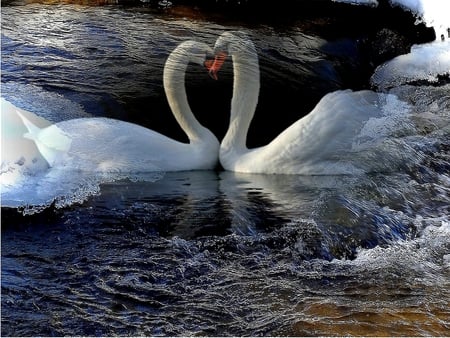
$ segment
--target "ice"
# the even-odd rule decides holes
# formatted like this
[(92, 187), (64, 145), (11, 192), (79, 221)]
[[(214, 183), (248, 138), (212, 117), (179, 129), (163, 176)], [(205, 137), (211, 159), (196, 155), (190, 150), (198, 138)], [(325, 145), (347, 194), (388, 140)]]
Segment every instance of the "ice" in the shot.
[(24, 134), (28, 131), (19, 114), (25, 116), (37, 126), (42, 127), (50, 126), (51, 122), (13, 105), (1, 97), (1, 161), (0, 174), (2, 191), (3, 190), (21, 180), (21, 173), (26, 173), (29, 175), (34, 175), (38, 172), (48, 169), (48, 164), (41, 154), (33, 141), (25, 138)]
[(352, 4), (359, 5), (363, 5), (378, 6), (378, 0), (332, 0), (335, 2), (339, 2)]
[[(21, 115), (38, 127), (54, 126), (51, 122), (32, 113), (16, 106), (1, 97), (1, 162), (0, 175), (1, 203), (2, 207), (19, 208), (25, 214), (31, 214), (39, 212), (53, 205), (57, 208), (65, 207), (77, 203), (81, 203), (91, 196), (99, 194), (101, 184), (125, 179), (129, 180), (156, 181), (162, 177), (163, 172), (143, 173), (125, 173), (118, 171), (104, 172), (85, 170), (80, 169), (76, 159), (67, 158), (59, 163), (52, 163), (52, 167), (49, 166), (48, 157), (43, 156), (35, 141), (26, 137), (28, 130)], [(60, 102), (67, 102), (62, 97)], [(61, 137), (57, 140), (52, 141), (61, 141)]]
[(436, 34), (436, 39), (440, 40), (442, 34), (445, 37), (449, 38), (447, 29), (450, 28), (450, 2), (447, 0), (390, 0), (391, 4), (398, 5), (411, 11), (420, 17), (428, 27), (434, 27)]
[(399, 56), (379, 66), (375, 71), (371, 79), (371, 84), (381, 89), (387, 89), (401, 85), (421, 80), (431, 82), (437, 82), (440, 76), (446, 76), (450, 75), (450, 40), (445, 42), (437, 41), (427, 44), (413, 46), (410, 53)]
[(90, 172), (61, 168), (52, 168), (46, 171), (42, 171), (35, 175), (30, 175), (18, 170), (14, 171), (19, 178), (12, 186), (3, 186), (3, 173), (2, 176), (2, 207), (16, 208), (22, 211), (23, 214), (33, 214), (38, 213), (52, 206), (56, 208), (64, 208), (76, 204), (83, 203), (90, 197), (100, 194), (102, 184), (115, 182), (120, 180), (145, 181), (151, 182), (159, 180), (164, 175), (160, 172), (140, 174), (120, 173), (108, 173)]
[(412, 123), (409, 119), (410, 106), (406, 103), (398, 99), (395, 95), (389, 94), (388, 95), (380, 94), (380, 108), (383, 112), (382, 116), (375, 118), (371, 118), (366, 122), (359, 135), (357, 140), (360, 141), (367, 139), (374, 140), (395, 135), (399, 133), (403, 130), (407, 133), (414, 129)]

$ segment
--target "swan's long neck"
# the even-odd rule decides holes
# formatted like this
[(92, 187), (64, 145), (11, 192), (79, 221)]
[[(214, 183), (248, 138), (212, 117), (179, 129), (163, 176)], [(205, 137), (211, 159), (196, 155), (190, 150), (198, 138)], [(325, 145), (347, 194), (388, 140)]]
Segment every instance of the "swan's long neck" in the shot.
[(245, 48), (241, 46), (239, 52), (232, 54), (234, 78), (233, 91), (233, 96), (231, 104), (231, 110), (229, 127), (221, 145), (221, 156), (225, 157), (230, 156), (234, 157), (238, 154), (247, 151), (246, 142), (248, 130), (252, 119), (254, 115), (258, 100), (260, 85), (260, 78), (258, 58), (254, 48)]
[(185, 74), (189, 61), (189, 56), (187, 53), (178, 50), (171, 53), (166, 62), (164, 69), (163, 80), (164, 88), (169, 105), (177, 121), (188, 137), (191, 143), (205, 140), (205, 135), (210, 134), (209, 130), (202, 126), (195, 117), (192, 112), (188, 102), (185, 86)]

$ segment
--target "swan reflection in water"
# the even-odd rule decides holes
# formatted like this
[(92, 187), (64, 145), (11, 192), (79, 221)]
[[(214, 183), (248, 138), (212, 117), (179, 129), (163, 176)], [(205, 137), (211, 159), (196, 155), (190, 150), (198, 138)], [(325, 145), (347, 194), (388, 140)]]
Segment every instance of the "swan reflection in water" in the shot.
[(408, 224), (402, 224), (394, 211), (382, 209), (387, 198), (392, 198), (385, 190), (376, 191), (383, 177), (270, 175), (207, 171), (187, 171), (183, 172), (168, 172), (159, 181), (131, 183), (124, 181), (103, 184), (100, 195), (91, 198), (74, 212), (78, 215), (89, 214), (89, 221), (98, 224), (107, 219), (117, 224), (131, 224), (142, 227), (164, 237), (177, 237), (188, 240), (223, 237), (221, 245), (238, 246), (237, 241), (249, 244), (292, 246), (314, 256), (328, 259), (338, 256), (352, 256), (358, 247), (370, 247), (396, 239), (409, 237), (412, 230)]

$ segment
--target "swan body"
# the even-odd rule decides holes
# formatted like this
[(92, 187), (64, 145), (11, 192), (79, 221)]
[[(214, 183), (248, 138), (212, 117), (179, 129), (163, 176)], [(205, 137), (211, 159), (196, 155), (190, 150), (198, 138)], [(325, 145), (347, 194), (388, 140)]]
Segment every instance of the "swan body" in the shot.
[(164, 87), (169, 104), (176, 119), (189, 138), (190, 143), (183, 143), (172, 139), (157, 132), (132, 123), (106, 118), (81, 118), (63, 121), (44, 128), (36, 127), (26, 116), (20, 115), (29, 132), (24, 137), (34, 141), (50, 166), (70, 166), (78, 170), (109, 172), (141, 172), (164, 171), (177, 171), (203, 169), (213, 169), (218, 161), (219, 142), (213, 133), (199, 123), (194, 116), (188, 104), (184, 83), (185, 72), (189, 62), (203, 64), (207, 54), (212, 50), (205, 44), (192, 41), (187, 41), (180, 44), (169, 56), (164, 67)]
[(378, 95), (370, 91), (353, 92), (349, 90), (334, 92), (326, 95), (310, 113), (293, 124), (276, 137), (273, 141), (265, 146), (249, 150), (246, 146), (247, 132), (257, 105), (260, 85), (258, 58), (254, 45), (246, 35), (227, 32), (221, 35), (215, 44), (216, 60), (209, 70), (213, 78), (224, 60), (223, 52), (232, 56), (233, 63), (234, 79), (229, 128), (221, 144), (219, 155), (221, 165), (227, 170), (246, 173), (325, 175), (332, 174), (349, 174), (364, 170), (351, 163), (355, 141), (364, 125), (371, 118), (381, 117), (382, 112), (377, 106)]
[[(194, 141), (188, 144), (176, 141), (154, 131), (138, 125), (122, 121), (105, 118), (83, 118), (60, 122), (56, 125), (42, 130), (37, 136), (33, 136), (41, 152), (52, 166), (63, 165), (71, 161), (76, 169), (90, 171), (111, 172), (115, 171), (124, 172), (174, 171), (202, 169), (213, 169), (217, 161), (218, 145), (213, 142), (212, 137), (210, 143), (202, 140)], [(54, 148), (52, 141), (55, 134), (59, 134), (64, 139), (70, 141), (70, 146), (66, 153)]]
[[(370, 117), (379, 117), (379, 112), (371, 103), (376, 101), (376, 94), (369, 91), (360, 92), (338, 91), (326, 95), (314, 109), (311, 113), (294, 123), (280, 134), (266, 146), (248, 150), (232, 151), (224, 144), (220, 152), (220, 159), (222, 164), (226, 169), (239, 172), (250, 173), (323, 175), (338, 174), (348, 174), (360, 171), (353, 165), (349, 165), (348, 160), (352, 155), (353, 139), (347, 136), (356, 134)], [(361, 103), (365, 105), (361, 110)]]

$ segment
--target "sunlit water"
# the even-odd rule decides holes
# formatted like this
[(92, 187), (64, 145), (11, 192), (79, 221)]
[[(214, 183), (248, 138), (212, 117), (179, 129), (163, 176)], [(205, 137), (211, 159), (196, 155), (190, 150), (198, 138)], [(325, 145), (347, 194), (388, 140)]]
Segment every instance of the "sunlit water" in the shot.
[[(218, 171), (166, 173), (130, 180), (87, 177), (80, 173), (70, 174), (74, 185), (62, 185), (66, 191), (50, 191), (54, 180), (68, 177), (68, 172), (26, 187), (31, 190), (6, 194), (13, 208), (2, 208), (2, 335), (394, 335), (447, 335), (450, 328), (450, 218), (450, 158), (450, 86), (396, 86), (389, 91), (406, 104), (405, 115), (392, 114), (400, 106), (387, 103), (382, 107), (390, 114), (369, 124), (387, 137), (378, 149), (390, 157), (404, 156), (403, 164), (393, 172), (346, 176), (247, 175)], [(223, 29), (239, 29), (210, 22), (167, 17), (143, 10), (95, 7), (32, 5), (2, 8), (2, 97), (53, 122), (84, 116), (108, 116), (136, 122), (178, 137), (174, 123), (169, 117), (158, 124), (159, 116), (170, 116), (162, 91), (162, 66), (167, 55), (179, 42), (191, 38), (212, 44)], [(296, 28), (279, 33), (268, 27), (248, 27), (261, 54), (263, 74), (276, 87), (292, 75), (292, 91), (305, 90), (300, 74), (321, 84), (311, 86), (310, 102), (284, 103), (292, 111), (309, 111), (325, 92), (338, 89), (339, 78), (323, 51), (324, 39), (303, 34)], [(229, 94), (218, 95), (216, 91), (230, 86), (230, 73), (224, 70), (225, 85), (214, 84), (202, 70), (193, 67), (187, 77), (200, 120), (211, 114), (210, 104), (229, 100)], [(210, 126), (223, 134), (220, 123), (226, 124), (228, 106), (215, 112), (220, 122)], [(258, 109), (267, 115), (274, 105), (263, 92)], [(37, 204), (17, 203), (17, 196), (27, 196)], [(33, 192), (39, 188), (51, 194), (40, 200)], [(371, 161), (371, 153), (361, 160)]]

